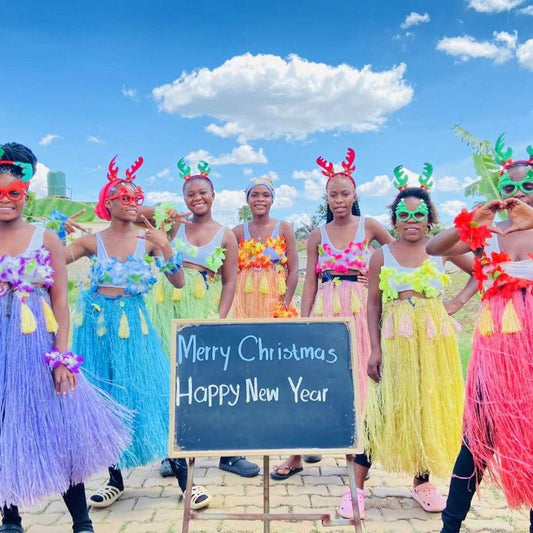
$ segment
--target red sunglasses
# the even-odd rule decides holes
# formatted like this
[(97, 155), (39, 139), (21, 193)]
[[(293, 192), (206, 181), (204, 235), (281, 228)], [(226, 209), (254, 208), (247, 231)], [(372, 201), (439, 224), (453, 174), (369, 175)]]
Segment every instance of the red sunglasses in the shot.
[(29, 182), (23, 182), (18, 180), (11, 183), (8, 187), (4, 188), (0, 188), (0, 200), (6, 198), (12, 202), (19, 202), (23, 200), (29, 186)]
[(127, 187), (121, 187), (120, 191), (117, 193), (108, 197), (109, 200), (113, 200), (118, 199), (122, 205), (127, 206), (131, 205), (135, 205), (139, 206), (143, 204), (144, 200), (144, 195), (142, 191), (139, 186), (135, 194), (130, 194), (126, 188)]

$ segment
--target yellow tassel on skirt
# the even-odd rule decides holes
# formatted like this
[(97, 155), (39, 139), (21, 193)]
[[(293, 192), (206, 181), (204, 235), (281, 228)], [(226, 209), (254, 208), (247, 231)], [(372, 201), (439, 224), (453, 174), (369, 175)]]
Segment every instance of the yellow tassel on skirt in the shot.
[[(451, 321), (439, 299), (410, 298), (410, 301), (397, 301), (383, 306), (383, 323), (391, 324), (390, 336), (382, 336), (383, 369), (381, 383), (369, 383), (365, 415), (365, 450), (387, 470), (412, 475), (428, 471), (439, 477), (449, 477), (461, 443), (461, 429), (464, 391), (460, 360), (455, 335), (445, 336), (428, 325), (430, 320), (434, 324)], [(413, 330), (411, 335), (405, 336), (407, 321)], [(447, 329), (453, 332), (453, 326), (449, 323)]]
[(163, 280), (159, 280), (156, 285), (155, 287), (155, 291), (154, 298), (156, 303), (162, 303), (164, 300), (164, 293)]
[(22, 302), (21, 307), (21, 333), (26, 334), (33, 333), (36, 329), (36, 321), (34, 316), (31, 310), (26, 303)]
[(491, 336), (494, 332), (494, 327), (491, 310), (489, 306), (485, 304), (482, 304), (482, 308), (478, 320), (477, 327), (482, 336)]
[(182, 289), (177, 288), (173, 287), (172, 293), (171, 297), (172, 301), (181, 301), (182, 297)]
[(513, 302), (510, 298), (505, 306), (502, 318), (502, 333), (516, 333), (522, 330), (521, 323), (514, 306)]
[(46, 327), (48, 332), (56, 333), (58, 329), (58, 324), (56, 320), (55, 316), (50, 306), (47, 301), (43, 298), (41, 298), (43, 313), (45, 320)]
[(121, 317), (119, 327), (119, 337), (124, 339), (128, 338), (130, 334), (129, 325), (126, 314), (123, 310)]
[(139, 312), (140, 320), (141, 331), (143, 335), (148, 335), (149, 332), (148, 327), (146, 320), (146, 318), (144, 315), (143, 311), (139, 308)]

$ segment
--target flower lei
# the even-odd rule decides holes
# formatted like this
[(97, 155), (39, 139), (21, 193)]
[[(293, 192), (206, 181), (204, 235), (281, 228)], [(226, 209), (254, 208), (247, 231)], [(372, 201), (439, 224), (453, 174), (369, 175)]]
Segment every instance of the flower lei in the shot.
[(214, 272), (217, 272), (223, 264), (225, 257), (225, 248), (221, 247), (217, 247), (214, 251), (210, 256), (206, 258), (206, 266)]
[(35, 283), (43, 284), (47, 289), (53, 285), (53, 270), (49, 251), (42, 247), (32, 251), (26, 255), (11, 256), (7, 255), (0, 256), (0, 283), (8, 283), (20, 298), (24, 298), (30, 293), (35, 291)]
[(326, 260), (320, 259), (316, 265), (316, 273), (320, 273), (326, 271), (333, 271), (343, 275), (351, 270), (358, 270), (364, 275), (368, 274), (369, 239), (366, 239), (361, 242), (351, 242), (348, 247), (339, 253), (335, 253), (331, 246), (327, 243), (321, 243), (318, 247), (318, 251), (319, 257), (326, 257)]
[(44, 354), (44, 359), (51, 371), (63, 364), (70, 371), (75, 374), (79, 373), (79, 369), (84, 359), (81, 356), (77, 355), (70, 351), (61, 352), (57, 349), (53, 349), (53, 350)]
[(394, 288), (393, 283), (397, 285), (402, 284), (406, 284), (410, 285), (413, 291), (424, 295), (429, 298), (434, 298), (440, 296), (440, 291), (429, 283), (433, 280), (438, 280), (443, 286), (449, 284), (449, 276), (438, 269), (432, 260), (426, 259), (419, 268), (412, 272), (400, 272), (394, 267), (382, 267), (379, 276), (379, 287), (382, 292), (382, 301), (386, 302), (398, 299), (398, 291)]
[(491, 237), (491, 233), (486, 225), (480, 225), (475, 221), (473, 220), (474, 214), (479, 207), (470, 212), (464, 209), (454, 218), (454, 225), (459, 231), (459, 239), (469, 245), (472, 250), (476, 250), (487, 245), (486, 239)]
[[(268, 237), (263, 243), (253, 239), (243, 240), (242, 238), (239, 244), (238, 267), (239, 270), (252, 269), (267, 269), (276, 264), (285, 265), (288, 260), (286, 256), (286, 240), (284, 236), (278, 236), (276, 237)], [(277, 254), (279, 260), (274, 259)]]
[[(504, 271), (501, 265), (504, 263), (511, 262), (510, 256), (505, 252), (492, 252), (489, 256), (484, 252), (481, 257), (475, 257), (472, 275), (478, 282), (478, 288), (482, 295), (482, 301), (497, 294), (509, 299), (514, 291), (533, 285), (533, 281), (522, 278), (513, 277)], [(484, 282), (489, 280), (493, 283), (488, 289), (484, 291)], [(528, 255), (533, 259), (533, 254)]]
[(161, 202), (154, 210), (153, 218), (155, 222), (155, 227), (158, 229), (162, 229), (167, 233), (171, 230), (172, 226), (172, 222), (168, 221), (168, 216), (170, 211), (176, 210), (176, 206), (171, 202)]
[(68, 220), (68, 216), (58, 210), (53, 210), (45, 220), (44, 223), (45, 228), (49, 229), (57, 234), (60, 239), (63, 240), (66, 238), (67, 234), (65, 227), (65, 222)]

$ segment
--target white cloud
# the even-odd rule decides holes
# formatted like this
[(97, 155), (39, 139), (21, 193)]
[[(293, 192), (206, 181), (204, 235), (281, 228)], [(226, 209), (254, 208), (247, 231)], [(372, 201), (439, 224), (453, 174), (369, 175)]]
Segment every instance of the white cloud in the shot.
[(515, 29), (512, 34), (505, 31), (497, 32), (493, 32), (494, 40), (501, 42), (505, 45), (510, 49), (516, 48), (517, 38), (517, 32)]
[(46, 146), (50, 145), (55, 140), (60, 138), (60, 136), (56, 134), (52, 134), (50, 133), (46, 135), (39, 141), (39, 145)]
[(128, 88), (124, 86), (123, 86), (121, 91), (124, 96), (129, 99), (135, 102), (139, 100), (138, 96), (138, 92), (137, 89), (133, 88)]
[(89, 135), (87, 140), (88, 142), (98, 144), (103, 144), (105, 141), (98, 137), (93, 135)]
[(430, 21), (430, 17), (428, 13), (421, 14), (416, 12), (412, 12), (408, 15), (407, 15), (403, 23), (399, 24), (402, 29), (406, 29), (413, 26), (423, 23), (427, 23)]
[(374, 72), (368, 64), (359, 70), (347, 64), (336, 66), (308, 61), (292, 54), (286, 59), (273, 55), (248, 53), (230, 59), (212, 70), (204, 68), (188, 73), (184, 72), (173, 82), (154, 88), (152, 93), (161, 111), (179, 114), (187, 119), (206, 115), (219, 121), (206, 127), (209, 132), (222, 137), (237, 136), (242, 143), (247, 139), (302, 139), (315, 132), (334, 131), (362, 132), (379, 130), (391, 114), (411, 102), (414, 90), (404, 80), (406, 65), (402, 64), (381, 72)]
[(517, 11), (521, 14), (532, 16), (533, 16), (533, 5), (529, 5), (529, 6), (523, 8)]
[(294, 204), (294, 199), (298, 196), (298, 192), (295, 187), (290, 186), (285, 184), (275, 188), (275, 198), (272, 208), (283, 209), (292, 207)]
[(516, 53), (519, 64), (523, 67), (529, 70), (533, 71), (533, 39), (530, 39), (518, 47)]
[(450, 200), (439, 204), (438, 208), (439, 214), (443, 214), (451, 217), (455, 217), (462, 209), (467, 207), (466, 203), (460, 200)]
[(164, 178), (168, 178), (170, 179), (172, 178), (170, 169), (166, 168), (164, 168), (164, 169), (154, 175), (149, 176), (148, 179), (149, 182), (154, 182), (160, 180)]
[[(443, 37), (437, 44), (436, 49), (445, 52), (446, 54), (454, 56), (465, 62), (473, 58), (484, 58), (493, 60), (497, 64), (504, 63), (512, 58), (513, 54), (508, 44), (513, 38), (508, 34), (509, 37), (505, 43), (505, 47), (486, 41), (478, 41), (469, 35), (457, 37)], [(493, 32), (497, 42), (502, 42), (504, 32)]]
[(304, 226), (308, 226), (312, 223), (311, 216), (307, 213), (293, 213), (286, 218), (286, 221), (292, 225), (294, 229)]
[(325, 187), (326, 181), (327, 181), (326, 177), (322, 177), (317, 180), (311, 179), (306, 179), (304, 182), (304, 198), (313, 201), (320, 200), (326, 192)]
[(501, 12), (508, 11), (518, 6), (524, 2), (524, 0), (468, 0), (468, 7), (469, 7), (479, 12), (488, 13), (496, 13)]
[(373, 180), (360, 184), (357, 188), (357, 192), (362, 196), (375, 197), (387, 195), (390, 195), (390, 192), (394, 190), (393, 186), (391, 181), (387, 175), (379, 175), (375, 176)]
[(253, 174), (253, 169), (249, 167), (243, 169), (243, 173), (245, 176), (249, 176)]
[(36, 172), (30, 182), (30, 190), (36, 193), (37, 197), (41, 197), (46, 196), (48, 192), (47, 183), (47, 176), (49, 168), (42, 163), (38, 162), (36, 168)]
[(243, 144), (235, 148), (229, 153), (216, 157), (212, 155), (207, 151), (203, 149), (197, 151), (191, 152), (185, 156), (185, 159), (195, 165), (201, 160), (205, 160), (212, 166), (216, 165), (237, 164), (241, 165), (250, 164), (264, 164), (269, 162), (265, 155), (262, 148), (258, 152), (254, 151), (253, 147), (247, 144)]
[(385, 214), (373, 215), (367, 215), (374, 219), (378, 221), (379, 223), (385, 227), (390, 228), (391, 226), (391, 218), (389, 213), (383, 213)]
[(477, 180), (472, 178), (468, 176), (462, 179), (452, 176), (445, 176), (435, 180), (435, 190), (442, 192), (463, 192), (465, 187), (470, 184)]
[(152, 191), (145, 194), (145, 197), (148, 204), (157, 204), (163, 202), (175, 202), (173, 203), (184, 205), (183, 197), (176, 193), (167, 191)]

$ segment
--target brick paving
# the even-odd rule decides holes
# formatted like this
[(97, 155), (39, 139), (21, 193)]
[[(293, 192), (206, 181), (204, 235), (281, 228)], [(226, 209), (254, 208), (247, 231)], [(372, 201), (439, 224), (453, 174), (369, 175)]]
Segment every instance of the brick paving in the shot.
[[(154, 464), (124, 472), (126, 488), (124, 495), (108, 509), (92, 509), (91, 516), (97, 533), (181, 533), (183, 502), (179, 500), (180, 491), (174, 478), (161, 478), (158, 473), (158, 464)], [(425, 513), (410, 496), (411, 478), (386, 473), (377, 466), (372, 468), (370, 478), (366, 484), (366, 517), (363, 523), (363, 531), (370, 533), (435, 533), (440, 531), (440, 514)], [(304, 465), (304, 471), (285, 481), (271, 482), (271, 513), (330, 513), (333, 518), (347, 479), (344, 457), (328, 457), (314, 465)], [(195, 469), (195, 483), (205, 485), (212, 495), (212, 501), (206, 512), (262, 512), (262, 475), (252, 478), (244, 478), (219, 470), (217, 458), (198, 458)], [(509, 511), (501, 493), (493, 487), (482, 484), (481, 497), (475, 496), (471, 511), (462, 531), (468, 533), (528, 533), (529, 515), (526, 511)], [(61, 498), (57, 496), (43, 501), (38, 507), (23, 510), (23, 522), (27, 533), (67, 533), (71, 531), (70, 518)], [(263, 522), (206, 520), (192, 520), (189, 529), (190, 533), (263, 533)], [(335, 533), (355, 531), (353, 526), (323, 526), (320, 521), (307, 522), (271, 522), (271, 533)], [(98, 488), (106, 479), (104, 473), (87, 481), (87, 494)], [(432, 480), (446, 495), (448, 480)], [(282, 460), (278, 456), (269, 458), (272, 466)], [(262, 456), (249, 458), (262, 466)]]

